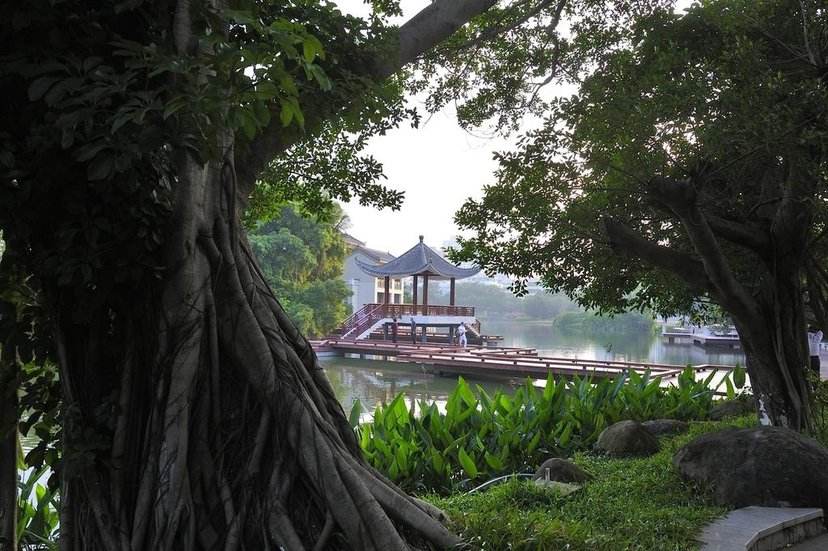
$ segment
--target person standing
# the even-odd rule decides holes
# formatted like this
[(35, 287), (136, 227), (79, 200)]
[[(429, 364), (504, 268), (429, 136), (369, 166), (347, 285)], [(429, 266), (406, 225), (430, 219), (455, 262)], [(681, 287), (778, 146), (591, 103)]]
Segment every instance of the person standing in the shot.
[(416, 345), (416, 329), (417, 327), (416, 322), (414, 316), (411, 316), (410, 321), (412, 343)]
[(467, 348), (466, 328), (464, 323), (461, 322), (457, 329), (458, 339), (459, 337), (459, 343), (463, 348)]
[(395, 315), (392, 319), (392, 343), (396, 343), (397, 342), (398, 330), (398, 321), (396, 316)]
[(820, 347), (823, 337), (823, 333), (821, 330), (817, 330), (813, 327), (810, 327), (807, 335), (810, 359), (810, 367), (819, 377), (820, 373)]

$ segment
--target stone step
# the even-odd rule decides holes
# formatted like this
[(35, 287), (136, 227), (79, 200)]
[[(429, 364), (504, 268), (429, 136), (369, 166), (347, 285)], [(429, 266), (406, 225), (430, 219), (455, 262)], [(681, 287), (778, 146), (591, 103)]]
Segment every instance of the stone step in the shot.
[(705, 527), (698, 539), (702, 544), (701, 551), (772, 551), (819, 536), (825, 533), (822, 508), (778, 508), (754, 506), (735, 510)]

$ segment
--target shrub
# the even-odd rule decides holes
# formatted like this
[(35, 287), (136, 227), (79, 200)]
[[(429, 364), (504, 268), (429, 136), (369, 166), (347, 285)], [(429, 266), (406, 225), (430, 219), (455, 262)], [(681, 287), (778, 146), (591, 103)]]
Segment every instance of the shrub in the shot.
[[(658, 379), (632, 372), (615, 380), (580, 378), (557, 381), (550, 376), (541, 390), (528, 380), (510, 396), (500, 391), (491, 396), (478, 386), (475, 392), (461, 377), (446, 403), (445, 412), (441, 412), (436, 404), (423, 401), (407, 404), (404, 394), (399, 394), (389, 404), (376, 407), (372, 422), (356, 427), (361, 405), (357, 401), (351, 414), (366, 459), (378, 470), (409, 491), (449, 492), (506, 473), (527, 471), (551, 455), (567, 455), (590, 447), (604, 428), (620, 420), (631, 419), (640, 421), (667, 417), (687, 420), (707, 418), (713, 402), (714, 389), (709, 387), (713, 374), (703, 381), (696, 381), (690, 367), (679, 376), (676, 385), (662, 387)], [(733, 388), (728, 375), (728, 387)]]

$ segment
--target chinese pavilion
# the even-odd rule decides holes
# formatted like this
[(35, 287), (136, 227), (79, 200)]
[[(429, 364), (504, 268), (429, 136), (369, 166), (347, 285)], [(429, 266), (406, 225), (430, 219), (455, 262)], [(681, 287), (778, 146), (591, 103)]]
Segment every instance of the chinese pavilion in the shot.
[[(479, 268), (463, 268), (453, 265), (424, 243), (421, 234), (418, 243), (399, 257), (379, 266), (357, 259), (356, 264), (364, 273), (384, 280), (384, 303), (366, 304), (345, 321), (337, 332), (339, 338), (358, 340), (367, 338), (379, 328), (383, 328), (385, 336), (394, 318), (400, 326), (421, 328), (423, 341), (429, 328), (448, 328), (448, 339), (452, 338), (453, 330), (462, 322), (471, 328), (473, 333), (477, 333), (479, 326), (472, 306), (459, 306), (455, 304), (455, 281), (472, 276), (480, 272)], [(390, 279), (413, 277), (413, 299), (411, 304), (390, 304)], [(428, 305), (429, 280), (446, 280), (450, 281), (449, 305)], [(418, 292), (422, 280), (422, 295)]]

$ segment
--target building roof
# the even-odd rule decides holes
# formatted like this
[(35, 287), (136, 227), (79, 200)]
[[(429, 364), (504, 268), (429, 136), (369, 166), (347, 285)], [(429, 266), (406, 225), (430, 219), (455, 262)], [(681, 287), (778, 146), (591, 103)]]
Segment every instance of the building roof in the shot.
[(363, 247), (367, 244), (344, 231), (340, 231), (342, 237), (346, 244), (351, 247)]
[(359, 258), (355, 258), (356, 263), (365, 273), (378, 277), (405, 277), (415, 275), (426, 275), (435, 279), (461, 279), (475, 275), (481, 270), (477, 267), (463, 268), (453, 265), (424, 243), (422, 234), (419, 243), (400, 256), (380, 266), (376, 266), (363, 262)]
[(362, 254), (379, 263), (385, 263), (397, 257), (388, 252), (370, 248), (366, 246), (365, 242), (358, 239), (345, 232), (341, 232), (343, 238), (346, 244), (351, 250), (351, 254)]

